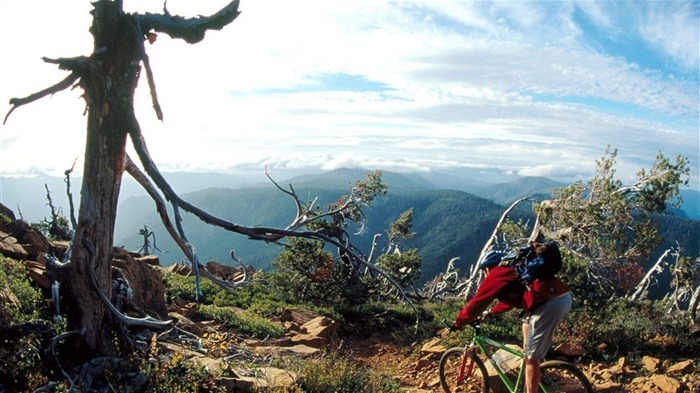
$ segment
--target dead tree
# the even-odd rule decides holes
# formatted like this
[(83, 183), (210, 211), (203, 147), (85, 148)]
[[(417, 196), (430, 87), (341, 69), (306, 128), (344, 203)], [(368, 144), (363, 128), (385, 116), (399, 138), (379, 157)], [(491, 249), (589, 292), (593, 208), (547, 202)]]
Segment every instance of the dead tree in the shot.
[(109, 309), (95, 292), (95, 286), (109, 292), (112, 248), (118, 198), (126, 159), (125, 149), (128, 135), (140, 137), (140, 129), (134, 112), (133, 97), (143, 67), (146, 73), (156, 116), (162, 120), (163, 113), (157, 100), (154, 81), (144, 43), (148, 38), (160, 32), (192, 44), (201, 41), (208, 30), (219, 30), (233, 21), (239, 14), (237, 0), (231, 2), (214, 15), (189, 18), (171, 15), (166, 10), (161, 14), (126, 14), (121, 0), (99, 0), (93, 3), (91, 33), (94, 39), (93, 53), (87, 56), (43, 60), (69, 72), (68, 76), (54, 85), (23, 98), (10, 99), (11, 108), (4, 120), (17, 108), (69, 88), (79, 87), (83, 90), (87, 115), (87, 134), (84, 172), (77, 226), (72, 251), (70, 273), (70, 289), (74, 301), (67, 305), (68, 329), (73, 330), (85, 329), (85, 333), (72, 343), (77, 347), (72, 353), (89, 357), (94, 354), (110, 353), (114, 320), (111, 316)]
[(54, 206), (50, 191), (48, 185), (45, 184), (47, 204), (49, 207), (51, 214), (51, 221), (44, 220), (48, 227), (48, 231), (51, 236), (56, 239), (65, 240), (71, 240), (72, 236), (71, 231), (65, 224), (65, 222), (62, 222), (61, 209)]
[(637, 286), (632, 294), (628, 296), (628, 300), (635, 301), (643, 299), (647, 297), (649, 288), (654, 282), (654, 276), (662, 273), (666, 264), (665, 259), (671, 251), (670, 249), (664, 252), (657, 260), (655, 264), (649, 269), (647, 273), (641, 281)]
[[(95, 39), (94, 52), (89, 56), (43, 60), (71, 73), (57, 84), (29, 96), (10, 100), (12, 106), (5, 119), (17, 108), (47, 96), (75, 86), (84, 90), (87, 116), (87, 135), (83, 184), (69, 272), (69, 282), (73, 301), (67, 305), (68, 329), (79, 333), (73, 338), (74, 354), (85, 359), (94, 355), (110, 353), (114, 323), (151, 328), (164, 328), (168, 324), (148, 318), (130, 318), (123, 315), (109, 302), (111, 257), (118, 198), (123, 174), (125, 170), (143, 186), (154, 201), (158, 212), (168, 232), (191, 263), (197, 279), (197, 294), (201, 295), (198, 284), (200, 272), (226, 288), (233, 288), (242, 282), (221, 282), (199, 265), (196, 249), (187, 239), (181, 218), (181, 211), (185, 211), (212, 225), (265, 242), (278, 242), (289, 235), (321, 241), (335, 246), (347, 262), (357, 266), (364, 266), (396, 284), (393, 280), (371, 264), (353, 247), (336, 234), (330, 234), (323, 230), (306, 230), (304, 226), (320, 217), (302, 207), (291, 186), (288, 194), (293, 197), (298, 208), (296, 219), (286, 228), (247, 227), (214, 217), (179, 197), (159, 172), (149, 153), (133, 108), (133, 97), (141, 71), (145, 70), (154, 110), (158, 119), (163, 119), (163, 112), (158, 102), (155, 85), (144, 43), (153, 39), (158, 32), (193, 44), (201, 41), (208, 30), (219, 30), (230, 23), (239, 15), (238, 0), (233, 1), (211, 16), (188, 18), (171, 15), (165, 8), (162, 14), (124, 14), (121, 0), (97, 0), (92, 11), (93, 21), (90, 31)], [(357, 205), (364, 195), (358, 194), (324, 215), (355, 214)], [(131, 141), (146, 174), (141, 172), (125, 151), (127, 137)], [(172, 205), (174, 220), (167, 213), (166, 200)], [(231, 252), (232, 258), (242, 264)]]

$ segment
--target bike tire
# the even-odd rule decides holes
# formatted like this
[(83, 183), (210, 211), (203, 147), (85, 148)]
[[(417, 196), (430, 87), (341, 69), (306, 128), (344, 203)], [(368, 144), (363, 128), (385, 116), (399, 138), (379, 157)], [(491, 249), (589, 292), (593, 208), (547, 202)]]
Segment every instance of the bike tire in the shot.
[(469, 358), (468, 360), (473, 362), (472, 372), (470, 376), (462, 381), (458, 383), (458, 377), (465, 352), (465, 348), (461, 347), (449, 348), (442, 356), (439, 365), (439, 375), (441, 386), (446, 393), (489, 393), (490, 382), (487, 370), (483, 362), (479, 357), (472, 353), (468, 354)]
[(575, 365), (566, 361), (553, 360), (541, 363), (541, 386), (549, 393), (555, 392), (578, 393), (593, 393), (592, 385), (584, 373)]

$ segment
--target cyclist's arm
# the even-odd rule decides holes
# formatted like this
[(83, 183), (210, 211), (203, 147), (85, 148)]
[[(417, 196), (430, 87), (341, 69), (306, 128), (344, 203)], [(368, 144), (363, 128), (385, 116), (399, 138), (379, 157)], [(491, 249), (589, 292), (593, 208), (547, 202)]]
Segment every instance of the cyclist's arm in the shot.
[(473, 297), (457, 316), (454, 322), (455, 328), (462, 328), (479, 317), (498, 296), (503, 288), (517, 278), (517, 274), (511, 267), (496, 267), (491, 272), (484, 280)]
[(506, 303), (500, 301), (490, 310), (489, 314), (492, 316), (496, 316), (504, 313), (514, 308), (514, 307)]

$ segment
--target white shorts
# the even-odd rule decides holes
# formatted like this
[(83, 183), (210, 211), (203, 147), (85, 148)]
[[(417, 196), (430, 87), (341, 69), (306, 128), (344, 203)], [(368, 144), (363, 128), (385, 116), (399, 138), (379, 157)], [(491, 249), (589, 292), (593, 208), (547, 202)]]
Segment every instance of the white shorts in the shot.
[(525, 338), (524, 350), (525, 354), (528, 359), (542, 360), (546, 356), (547, 352), (552, 344), (554, 331), (557, 326), (561, 323), (571, 308), (572, 302), (572, 295), (568, 292), (557, 297), (553, 298), (541, 305), (526, 318), (523, 323), (528, 325), (527, 334)]

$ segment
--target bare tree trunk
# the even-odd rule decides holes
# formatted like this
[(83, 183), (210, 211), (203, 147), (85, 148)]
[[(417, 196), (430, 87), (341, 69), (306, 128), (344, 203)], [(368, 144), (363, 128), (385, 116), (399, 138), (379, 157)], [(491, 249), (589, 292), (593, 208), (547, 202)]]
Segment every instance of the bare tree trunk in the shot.
[(70, 282), (72, 297), (76, 302), (71, 306), (68, 329), (87, 328), (86, 333), (79, 339), (78, 346), (90, 353), (108, 353), (111, 340), (112, 320), (109, 311), (100, 300), (92, 282), (92, 274), (96, 277), (97, 284), (109, 298), (111, 290), (111, 258), (118, 199), (124, 167), (126, 138), (130, 127), (134, 124), (133, 97), (139, 73), (140, 53), (140, 37), (130, 20), (121, 11), (119, 2), (99, 1), (95, 3), (95, 13), (91, 31), (95, 40), (95, 51), (90, 58), (91, 69), (81, 76), (81, 85), (85, 91), (88, 108), (88, 118), (84, 173), (78, 222), (71, 261)]
[(642, 296), (646, 296), (645, 292), (651, 284), (652, 275), (661, 273), (663, 270), (663, 263), (666, 257), (667, 257), (671, 250), (667, 249), (658, 259), (654, 266), (650, 269), (642, 280), (637, 286), (634, 293), (630, 297), (629, 295), (629, 300), (636, 301), (642, 299)]
[(700, 286), (695, 288), (690, 300), (688, 309), (690, 312), (692, 320), (697, 322), (699, 318), (698, 317), (698, 311), (700, 311)]
[(465, 288), (460, 295), (467, 299), (473, 295), (485, 276), (479, 266), (479, 263), (492, 248), (497, 239), (498, 234), (500, 227), (506, 219), (509, 213), (518, 205), (524, 201), (530, 200), (531, 196), (521, 198), (515, 201), (505, 210), (497, 223), (491, 236), (483, 248), (477, 261), (472, 266), (471, 274), (468, 280)]

